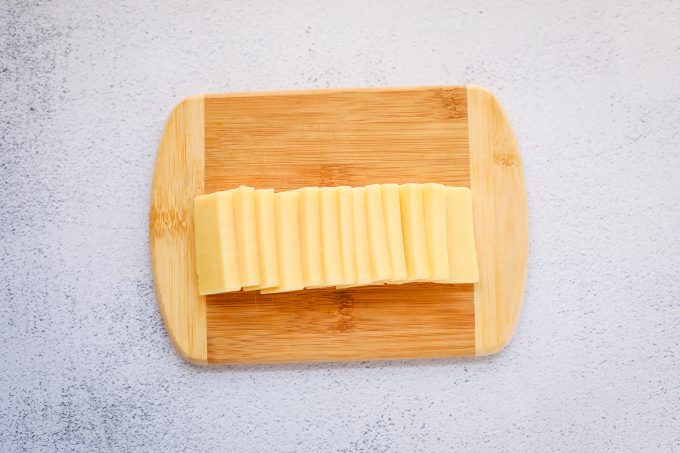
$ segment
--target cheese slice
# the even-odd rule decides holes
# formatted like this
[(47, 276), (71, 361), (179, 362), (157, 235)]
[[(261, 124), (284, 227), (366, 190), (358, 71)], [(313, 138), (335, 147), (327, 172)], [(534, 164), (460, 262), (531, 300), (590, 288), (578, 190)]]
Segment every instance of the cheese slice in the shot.
[(383, 212), (382, 195), (381, 186), (376, 184), (366, 186), (366, 195), (368, 227), (369, 249), (373, 279), (375, 283), (390, 281), (393, 276), (386, 234), (385, 220)]
[(372, 271), (372, 267), (369, 250), (369, 245), (367, 221), (366, 196), (366, 187), (357, 187), (352, 189), (352, 213), (354, 244), (354, 249), (356, 273), (356, 279), (355, 284), (344, 287), (367, 285), (373, 283)]
[(355, 248), (354, 237), (353, 210), (353, 201), (352, 203), (353, 193), (351, 187), (346, 186), (342, 186), (338, 188), (338, 201), (341, 253), (342, 261), (343, 285), (355, 285), (357, 281), (357, 277), (354, 246)]
[(243, 290), (251, 290), (269, 288), (274, 287), (279, 285), (279, 277), (277, 251), (275, 223), (274, 189), (258, 189), (254, 194), (258, 251), (260, 275), (261, 285), (247, 287)]
[(465, 187), (446, 187), (446, 211), (448, 258), (450, 274), (449, 283), (475, 283), (479, 281), (479, 273), (475, 245), (473, 218), (472, 199), (470, 189)]
[(340, 240), (338, 191), (338, 187), (324, 187), (320, 189), (320, 212), (322, 255), (322, 260), (325, 280), (323, 286), (331, 286), (342, 285), (344, 281), (343, 274)]
[(252, 187), (241, 186), (233, 190), (235, 223), (238, 254), (239, 272), (241, 280), (241, 286), (246, 287), (260, 285), (261, 281), (260, 279), (259, 260), (257, 239), (254, 191)]
[(423, 188), (421, 184), (405, 184), (400, 186), (400, 202), (402, 225), (402, 229), (404, 240), (404, 248), (408, 277), (408, 281), (425, 281), (430, 279), (430, 269), (427, 248), (423, 206)]
[(277, 251), (279, 274), (279, 285), (272, 288), (259, 290), (263, 294), (268, 294), (299, 290), (304, 288), (304, 283), (300, 237), (299, 210), (299, 191), (294, 191), (275, 193), (275, 214)]
[(385, 184), (381, 186), (382, 192), (382, 203), (386, 229), (389, 254), (392, 271), (392, 278), (390, 283), (403, 283), (407, 281), (408, 277), (404, 249), (404, 243), (402, 231), (400, 203), (399, 188), (398, 184)]
[(234, 221), (233, 192), (217, 192), (196, 197), (194, 203), (195, 256), (198, 281), (199, 294), (204, 295), (241, 290), (238, 266), (236, 237)]
[(423, 184), (423, 207), (425, 219), (426, 241), (430, 267), (430, 280), (437, 282), (445, 282), (449, 280), (450, 275), (449, 270), (446, 221), (446, 197), (445, 186), (441, 184), (431, 183)]
[(299, 190), (299, 206), (301, 237), (301, 248), (303, 272), (305, 287), (318, 287), (323, 285), (324, 281), (321, 250), (320, 198), (320, 191), (318, 187), (306, 187)]

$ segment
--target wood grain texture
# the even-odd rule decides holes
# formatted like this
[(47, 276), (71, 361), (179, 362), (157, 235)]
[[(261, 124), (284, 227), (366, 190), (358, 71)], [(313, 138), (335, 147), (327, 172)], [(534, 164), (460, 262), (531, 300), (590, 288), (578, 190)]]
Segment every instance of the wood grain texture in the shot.
[(149, 224), (152, 267), (158, 302), (169, 334), (178, 351), (186, 358), (194, 362), (207, 362), (206, 308), (205, 297), (198, 294), (195, 264), (193, 216), (193, 198), (203, 192), (204, 174), (204, 107), (203, 96), (195, 96), (186, 99), (175, 107), (166, 124), (158, 151), (152, 186)]
[(471, 186), (472, 191), (475, 235), (481, 281), (475, 285), (476, 353), (480, 355), (492, 354), (503, 348), (512, 337), (521, 308), (527, 269), (528, 239), (528, 207), (522, 167), (519, 151), (512, 129), (500, 104), (490, 92), (480, 87), (468, 87), (468, 97)]
[(475, 351), (473, 285), (412, 284), (401, 287), (395, 285), (373, 286), (339, 291), (333, 289), (309, 290), (273, 295), (260, 295), (250, 292), (210, 296), (208, 307), (208, 358), (213, 363), (260, 363), (359, 360), (473, 355)]
[[(495, 98), (483, 89), (460, 87), (429, 87), (210, 95), (189, 98), (176, 107), (168, 121), (158, 153), (152, 193), (150, 221), (152, 259), (159, 303), (169, 332), (180, 352), (191, 361), (214, 363), (258, 363), (386, 359), (486, 354), (499, 350), (510, 338), (519, 313), (526, 271), (527, 237), (527, 211), (521, 163), (510, 125)], [(477, 285), (410, 284), (361, 287), (343, 290), (323, 289), (271, 295), (243, 292), (200, 297), (197, 293), (193, 244), (193, 196), (243, 185), (284, 190), (307, 186), (361, 186), (374, 183), (436, 182), (448, 185), (472, 187), (475, 230), (481, 279)]]
[(240, 95), (207, 95), (206, 100), (205, 193), (245, 184), (256, 188), (273, 187), (282, 191), (307, 186), (329, 186), (340, 185), (361, 186), (374, 183), (439, 182), (449, 185), (469, 186), (469, 173), (466, 89), (448, 88), (422, 89), (342, 90)]
[[(283, 190), (307, 186), (362, 186), (375, 183), (436, 182), (454, 186), (469, 186), (469, 162), (466, 88), (462, 87), (323, 91), (238, 95), (207, 95), (205, 102), (205, 184), (207, 193), (246, 184), (258, 188), (274, 187)], [(231, 293), (207, 297), (208, 360), (215, 363), (324, 361), (409, 358), (475, 354), (473, 285), (393, 285), (344, 290), (310, 290), (274, 296), (264, 296), (252, 293)]]

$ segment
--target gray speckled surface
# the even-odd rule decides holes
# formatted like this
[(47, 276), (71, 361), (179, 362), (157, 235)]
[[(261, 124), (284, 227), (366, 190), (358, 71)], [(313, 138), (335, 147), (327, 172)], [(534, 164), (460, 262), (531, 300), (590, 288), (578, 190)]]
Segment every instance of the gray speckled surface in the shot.
[[(382, 2), (319, 6), (311, 2), (112, 2), (106, 7), (83, 1), (42, 2), (0, 1), (0, 445), (2, 452), (23, 451), (529, 451), (680, 451), (680, 3), (676, 1), (599, 2)], [(156, 306), (149, 266), (147, 228), (148, 199), (154, 155), (165, 118), (176, 101), (192, 93), (322, 87), (449, 84), (479, 83), (496, 91), (514, 125), (523, 154), (530, 206), (530, 263), (525, 306), (514, 341), (501, 355), (477, 359), (224, 368), (202, 368), (185, 364), (171, 348)]]

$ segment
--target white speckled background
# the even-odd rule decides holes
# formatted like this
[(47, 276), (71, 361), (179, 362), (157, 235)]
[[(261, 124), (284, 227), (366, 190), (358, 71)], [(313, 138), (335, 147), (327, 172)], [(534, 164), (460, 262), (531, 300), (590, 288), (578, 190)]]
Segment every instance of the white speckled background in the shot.
[[(466, 451), (680, 451), (680, 49), (680, 3), (676, 1), (493, 1), (344, 2), (342, 6), (309, 2), (147, 2), (25, 1), (0, 1), (0, 450), (4, 451)], [(301, 88), (446, 84), (481, 84), (493, 90), (504, 104), (517, 134), (523, 155), (530, 207), (530, 260), (525, 305), (515, 338), (506, 351), (489, 358), (454, 360), (219, 368), (192, 367), (177, 357), (168, 340), (156, 305), (150, 273), (147, 230), (148, 201), (154, 156), (164, 121), (174, 103), (193, 93)]]

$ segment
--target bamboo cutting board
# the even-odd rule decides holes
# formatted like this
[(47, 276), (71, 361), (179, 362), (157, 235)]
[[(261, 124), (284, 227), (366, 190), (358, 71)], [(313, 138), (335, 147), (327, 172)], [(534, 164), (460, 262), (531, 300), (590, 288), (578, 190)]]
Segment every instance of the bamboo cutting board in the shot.
[[(188, 98), (177, 105), (167, 121), (158, 152), (152, 189), (150, 216), (151, 257), (158, 301), (168, 331), (178, 351), (189, 361), (203, 363), (258, 363), (357, 360), (482, 355), (498, 352), (510, 340), (520, 311), (527, 267), (527, 203), (520, 157), (512, 129), (494, 95), (479, 87), (447, 87), (364, 89), (263, 93), (201, 95)], [(321, 289), (271, 295), (243, 292), (206, 296), (198, 295), (194, 255), (193, 202), (194, 196), (244, 185), (285, 190), (306, 186), (326, 186), (436, 182), (454, 186), (468, 186), (472, 189), (475, 233), (481, 281), (473, 285), (416, 284), (373, 286), (343, 290)]]

